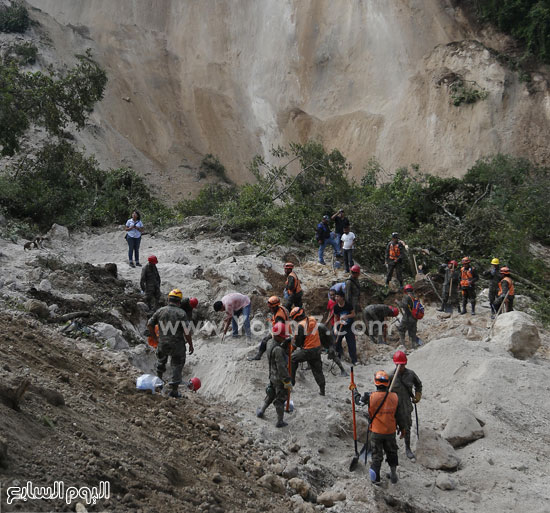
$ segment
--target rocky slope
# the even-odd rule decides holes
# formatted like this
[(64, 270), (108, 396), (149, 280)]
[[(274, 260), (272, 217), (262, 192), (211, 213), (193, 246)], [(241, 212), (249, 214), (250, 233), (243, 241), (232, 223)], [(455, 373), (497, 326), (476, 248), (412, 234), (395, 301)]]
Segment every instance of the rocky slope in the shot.
[[(110, 75), (107, 94), (92, 116), (90, 127), (77, 137), (106, 166), (132, 165), (174, 200), (200, 188), (208, 179), (196, 171), (203, 154), (215, 153), (227, 167), (230, 179), (242, 184), (251, 178), (246, 166), (256, 152), (265, 155), (273, 145), (318, 138), (330, 148), (337, 147), (354, 163), (353, 173), (358, 177), (369, 158), (375, 156), (390, 173), (401, 165), (418, 164), (429, 173), (460, 176), (479, 157), (500, 152), (522, 155), (544, 162), (548, 160), (549, 102), (547, 75), (536, 72), (527, 84), (481, 44), (469, 39), (478, 39), (501, 51), (507, 41), (494, 35), (478, 34), (451, 0), (301, 1), (258, 2), (253, 0), (205, 2), (122, 0), (98, 0), (93, 3), (70, 0), (29, 0), (35, 18), (46, 31), (60, 60), (70, 60), (74, 53), (89, 47)], [(457, 107), (451, 104), (450, 79), (458, 77), (489, 94), (485, 100)]]
[[(113, 481), (113, 496), (105, 508), (115, 511), (283, 511), (386, 512), (514, 511), (523, 506), (534, 512), (546, 512), (550, 498), (547, 488), (550, 454), (547, 436), (549, 363), (550, 335), (521, 314), (513, 324), (498, 321), (491, 341), (486, 340), (490, 323), (486, 307), (476, 317), (439, 314), (430, 305), (418, 331), (425, 346), (409, 354), (410, 365), (424, 381), (424, 395), (418, 406), (420, 439), (412, 438), (418, 461), (408, 461), (400, 441), (400, 483), (373, 489), (363, 466), (351, 474), (348, 469), (353, 452), (348, 380), (333, 372), (326, 361), (327, 397), (320, 397), (310, 371), (299, 370), (293, 398), (296, 409), (288, 418), (289, 428), (275, 429), (272, 409), (262, 421), (253, 414), (263, 398), (267, 375), (266, 362), (249, 362), (244, 358), (255, 349), (259, 334), (250, 344), (242, 339), (223, 341), (204, 332), (195, 337), (196, 354), (188, 356), (183, 377), (199, 376), (204, 384), (197, 394), (178, 401), (135, 391), (135, 378), (153, 368), (155, 354), (142, 342), (143, 312), (136, 308), (139, 270), (125, 266), (125, 244), (120, 230), (70, 234), (69, 238), (52, 240), (45, 250), (25, 252), (22, 246), (1, 240), (0, 299), (2, 310), (1, 426), (7, 449), (0, 475), (3, 485), (61, 478), (72, 485), (94, 485), (103, 478)], [(207, 234), (206, 220), (198, 218), (191, 225), (146, 236), (141, 247), (144, 257), (153, 251), (158, 257), (164, 292), (176, 285), (201, 300), (197, 320), (219, 321), (209, 305), (227, 291), (236, 289), (252, 295), (256, 321), (265, 318), (265, 297), (280, 292), (282, 259), (294, 258), (306, 288), (306, 307), (320, 313), (329, 284), (344, 277), (314, 262), (314, 254), (291, 252), (289, 247), (257, 258), (257, 247)], [(376, 346), (361, 336), (359, 344), (362, 365), (356, 368), (356, 380), (361, 391), (370, 390), (373, 371), (392, 368), (391, 356), (398, 344), (395, 332), (390, 335), (390, 346)], [(117, 327), (124, 342), (113, 351), (109, 342), (80, 330), (100, 319)], [(78, 309), (91, 311), (73, 333), (61, 332), (60, 315)], [(31, 384), (16, 412), (6, 404), (6, 388), (12, 390), (26, 378)], [(34, 310), (43, 321), (28, 316), (29, 298), (46, 301), (46, 311)], [(107, 277), (102, 265), (109, 262), (118, 263), (119, 279)], [(359, 435), (363, 438), (366, 422), (359, 414)], [(523, 354), (510, 341), (520, 337)], [(37, 511), (53, 507), (42, 500)], [(369, 275), (374, 285), (382, 277)]]

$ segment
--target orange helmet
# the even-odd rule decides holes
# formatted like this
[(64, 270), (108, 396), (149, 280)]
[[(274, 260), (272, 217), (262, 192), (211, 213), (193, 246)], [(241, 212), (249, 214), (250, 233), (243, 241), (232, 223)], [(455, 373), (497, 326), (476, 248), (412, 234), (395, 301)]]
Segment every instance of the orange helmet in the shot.
[(268, 300), (267, 302), (269, 306), (275, 306), (280, 304), (280, 298), (277, 296), (271, 296)]
[(406, 365), (408, 360), (406, 354), (402, 351), (399, 350), (394, 353), (393, 358), (393, 362), (397, 365)]
[(503, 275), (508, 275), (510, 274), (510, 270), (509, 268), (505, 266), (500, 268), (500, 273)]
[(303, 308), (299, 307), (294, 307), (290, 312), (290, 314), (289, 314), (292, 319), (296, 319), (296, 318), (301, 316), (304, 315), (304, 311)]
[(462, 264), (467, 264), (471, 263), (471, 261), (470, 257), (463, 257), (461, 261)]
[(384, 371), (380, 370), (375, 373), (374, 377), (374, 381), (375, 385), (380, 386), (388, 386), (389, 384), (389, 378), (388, 374)]
[(292, 269), (294, 268), (294, 264), (292, 262), (288, 262), (284, 264), (284, 269)]

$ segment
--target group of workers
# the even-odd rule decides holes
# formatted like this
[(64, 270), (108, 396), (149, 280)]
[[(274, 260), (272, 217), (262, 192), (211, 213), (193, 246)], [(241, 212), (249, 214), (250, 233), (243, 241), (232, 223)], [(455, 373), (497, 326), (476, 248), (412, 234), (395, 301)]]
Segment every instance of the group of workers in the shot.
[[(386, 344), (387, 319), (403, 314), (397, 328), (401, 344), (410, 349), (418, 346), (417, 323), (424, 315), (424, 308), (416, 296), (412, 285), (403, 285), (402, 269), (404, 252), (409, 248), (394, 232), (386, 250), (386, 286), (390, 283), (394, 273), (403, 291), (403, 296), (397, 305), (373, 304), (361, 311), (360, 300), (361, 290), (359, 279), (361, 268), (350, 261), (348, 279), (330, 287), (326, 318), (322, 324), (304, 311), (302, 286), (291, 262), (284, 264), (286, 279), (282, 299), (272, 295), (267, 301), (271, 331), (261, 341), (255, 354), (249, 360), (259, 360), (267, 353), (269, 380), (263, 405), (256, 410), (257, 417), (263, 418), (268, 407), (273, 403), (277, 417), (276, 428), (287, 426), (284, 420), (285, 404), (296, 381), (296, 373), (300, 363), (307, 362), (317, 384), (321, 397), (325, 395), (326, 384), (321, 357), (324, 351), (339, 368), (342, 376), (348, 375), (342, 364), (344, 339), (352, 366), (359, 364), (353, 325), (361, 316), (369, 329), (368, 334), (373, 343)], [(393, 357), (397, 372), (389, 375), (383, 370), (375, 373), (376, 392), (361, 396), (352, 384), (356, 405), (368, 405), (370, 442), (372, 449), (371, 480), (376, 484), (380, 482), (380, 468), (385, 451), (390, 468), (390, 480), (396, 483), (397, 452), (396, 429), (404, 439), (407, 458), (415, 458), (410, 446), (413, 404), (421, 400), (422, 383), (414, 372), (406, 368), (407, 356), (398, 350)], [(198, 302), (196, 298), (185, 298), (178, 288), (168, 294), (168, 305), (157, 309), (160, 293), (160, 277), (156, 268), (158, 260), (152, 255), (142, 272), (141, 284), (149, 308), (154, 311), (147, 324), (152, 339), (157, 345), (157, 375), (162, 379), (169, 355), (172, 359), (172, 378), (169, 384), (171, 397), (180, 397), (178, 390), (186, 357), (186, 345), (193, 354), (192, 336), (187, 327)], [(465, 314), (468, 301), (471, 305), (471, 314), (475, 315), (477, 271), (468, 257), (463, 257), (460, 267), (454, 259), (439, 268), (444, 275), (441, 311), (456, 304), (459, 314)], [(245, 336), (251, 340), (251, 302), (248, 296), (233, 291), (212, 304), (215, 312), (224, 312), (223, 338), (231, 325), (233, 338), (239, 336), (238, 317), (243, 316)], [(482, 275), (490, 279), (489, 300), (493, 316), (504, 306), (507, 312), (513, 310), (514, 286), (508, 267), (501, 267), (497, 258), (491, 261), (491, 268)], [(341, 225), (342, 234), (338, 233), (338, 249), (342, 236), (349, 232), (349, 223), (341, 211), (335, 214)], [(320, 233), (322, 227), (318, 227), (320, 261), (327, 238)], [(178, 326), (176, 330), (157, 330), (160, 325)], [(322, 225), (328, 225), (328, 219), (323, 219)], [(409, 346), (405, 341), (408, 332)], [(462, 294), (462, 306), (458, 295)]]

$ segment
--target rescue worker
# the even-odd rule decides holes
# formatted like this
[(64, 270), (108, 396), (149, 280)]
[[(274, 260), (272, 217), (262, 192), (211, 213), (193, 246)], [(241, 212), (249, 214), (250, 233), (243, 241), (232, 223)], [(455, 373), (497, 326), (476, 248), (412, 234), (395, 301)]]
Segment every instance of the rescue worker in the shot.
[(460, 303), (458, 291), (459, 291), (459, 281), (458, 261), (452, 260), (445, 264), (441, 264), (439, 272), (444, 274), (444, 281), (442, 291), (442, 301), (441, 306), (436, 310), (441, 312), (445, 311), (447, 304), (456, 305), (460, 314)]
[(285, 299), (284, 304), (285, 307), (289, 312), (293, 306), (302, 307), (302, 298), (303, 294), (300, 282), (294, 270), (294, 264), (288, 261), (284, 266), (284, 271), (287, 278), (285, 283), (284, 294)]
[[(288, 311), (285, 307), (280, 304), (280, 298), (277, 296), (271, 296), (267, 302), (270, 313), (268, 317), (268, 321), (271, 322), (271, 327), (278, 323), (288, 324), (290, 319)], [(272, 336), (270, 332), (260, 342), (257, 353), (251, 357), (247, 357), (248, 361), (260, 360), (267, 348), (267, 345)]]
[(359, 265), (356, 264), (351, 267), (350, 271), (351, 271), (350, 275), (345, 282), (344, 292), (345, 296), (345, 301), (351, 305), (356, 313), (359, 313), (361, 310), (360, 302), (361, 290), (359, 280), (361, 269)]
[(329, 224), (330, 219), (328, 215), (324, 215), (321, 222), (317, 225), (316, 236), (317, 241), (319, 245), (318, 255), (319, 263), (325, 265), (324, 256), (324, 251), (327, 244), (332, 245), (334, 254), (337, 257), (341, 256), (339, 244), (331, 231)]
[(509, 312), (513, 311), (513, 306), (515, 294), (515, 290), (513, 281), (510, 275), (510, 271), (508, 267), (500, 267), (500, 273), (502, 278), (498, 286), (498, 295), (495, 301), (495, 306), (497, 313), (500, 308), (504, 301), (504, 311)]
[(140, 283), (141, 290), (145, 293), (145, 301), (150, 311), (156, 311), (158, 308), (161, 294), (160, 289), (161, 281), (159, 273), (157, 268), (158, 260), (155, 255), (148, 256), (148, 262), (142, 269)]
[(318, 329), (322, 346), (327, 352), (328, 359), (333, 361), (339, 367), (340, 371), (340, 376), (348, 376), (348, 374), (345, 370), (337, 353), (335, 346), (333, 333), (331, 327), (327, 327), (327, 325), (322, 323), (318, 323)]
[(288, 370), (288, 349), (291, 339), (289, 338), (288, 325), (281, 323), (276, 323), (272, 329), (272, 339), (268, 342), (267, 349), (267, 357), (269, 365), (269, 383), (266, 389), (266, 395), (263, 406), (257, 409), (256, 414), (258, 418), (263, 418), (266, 410), (270, 404), (274, 405), (277, 415), (277, 420), (276, 427), (281, 428), (288, 425), (284, 420), (284, 405), (289, 393), (292, 389), (292, 384)]
[(344, 214), (344, 209), (341, 209), (330, 218), (335, 222), (335, 228), (334, 230), (336, 237), (337, 242), (340, 247), (341, 238), (344, 233), (346, 227), (349, 228), (350, 222), (348, 218)]
[(355, 366), (359, 364), (356, 352), (356, 339), (352, 329), (352, 324), (356, 314), (351, 304), (345, 301), (345, 293), (341, 290), (337, 291), (335, 296), (336, 300), (336, 304), (333, 309), (335, 321), (334, 328), (334, 332), (336, 340), (336, 350), (340, 359), (341, 359), (343, 354), (342, 339), (345, 338), (348, 348), (348, 352), (353, 366)]
[(291, 360), (291, 367), (292, 371), (291, 375), (293, 387), (295, 384), (295, 378), (298, 365), (301, 362), (308, 362), (316, 382), (319, 387), (319, 395), (325, 396), (325, 379), (322, 368), (322, 361), (321, 357), (322, 351), (321, 341), (317, 322), (314, 317), (307, 317), (302, 307), (294, 307), (290, 313), (291, 319), (297, 323), (296, 330), (292, 343), (296, 349), (292, 351)]
[(402, 274), (403, 258), (406, 247), (405, 243), (398, 238), (398, 232), (393, 232), (391, 236), (392, 237), (386, 248), (385, 257), (385, 261), (387, 269), (386, 286), (389, 286), (391, 281), (395, 269), (397, 279), (401, 288), (403, 285), (403, 278)]
[(192, 319), (193, 310), (198, 307), (198, 299), (193, 297), (191, 298), (183, 298), (181, 302), (181, 307), (185, 312), (187, 316), (189, 323)]
[[(397, 424), (401, 433), (401, 438), (404, 438), (405, 442), (406, 455), (410, 459), (414, 459), (415, 456), (411, 449), (410, 445), (412, 422), (412, 418), (413, 404), (420, 402), (422, 395), (422, 383), (414, 371), (406, 368), (407, 362), (407, 358), (404, 352), (397, 350), (393, 356), (393, 362), (400, 367), (392, 390), (396, 392), (399, 398), (398, 406), (396, 414)], [(389, 375), (390, 383), (394, 378), (395, 370)]]
[(478, 271), (471, 264), (471, 259), (468, 257), (463, 257), (461, 262), (462, 266), (460, 272), (460, 285), (462, 292), (462, 308), (461, 315), (466, 314), (466, 306), (469, 299), (472, 308), (471, 315), (475, 315), (476, 295), (475, 285), (478, 279)]
[(374, 380), (376, 387), (376, 392), (364, 394), (362, 398), (353, 384), (349, 387), (354, 389), (354, 400), (358, 405), (367, 404), (369, 417), (368, 435), (372, 454), (372, 459), (369, 473), (372, 484), (380, 485), (380, 471), (385, 452), (387, 462), (390, 468), (389, 478), (393, 484), (397, 483), (398, 450), (396, 438), (396, 414), (401, 400), (395, 392), (388, 391), (391, 381), (386, 371), (380, 370), (375, 373)]
[(240, 293), (234, 292), (224, 296), (221, 300), (214, 303), (213, 307), (216, 312), (223, 311), (227, 314), (224, 320), (224, 329), (223, 334), (225, 335), (228, 330), (230, 323), (232, 326), (232, 337), (235, 338), (239, 337), (237, 319), (242, 314), (244, 318), (244, 328), (247, 339), (251, 339), (250, 317), (251, 313), (251, 302), (249, 297)]
[(483, 276), (489, 280), (489, 288), (488, 297), (491, 309), (491, 318), (493, 319), (499, 308), (495, 308), (495, 302), (499, 288), (499, 284), (502, 278), (500, 271), (500, 260), (497, 258), (493, 258), (491, 261), (491, 268), (488, 270), (483, 272)]
[[(396, 307), (384, 304), (374, 304), (366, 307), (363, 312), (363, 318), (367, 328), (367, 332), (370, 338), (374, 343), (381, 344), (385, 344), (385, 335), (387, 330), (385, 324), (386, 318), (393, 317), (397, 317), (399, 313), (399, 309)], [(375, 333), (376, 331), (377, 338), (375, 338)]]
[[(181, 396), (178, 391), (178, 387), (182, 379), (182, 373), (186, 358), (186, 344), (189, 344), (189, 355), (193, 354), (194, 350), (191, 334), (188, 328), (188, 321), (186, 313), (181, 308), (182, 291), (174, 288), (168, 295), (168, 305), (160, 308), (152, 315), (147, 324), (150, 336), (158, 344), (156, 353), (157, 359), (157, 375), (161, 380), (169, 358), (171, 358), (172, 378), (169, 384), (171, 388), (169, 396), (177, 398)], [(158, 336), (155, 328), (158, 324), (159, 330)]]
[(416, 299), (412, 285), (408, 284), (403, 288), (404, 294), (399, 305), (403, 315), (401, 321), (397, 327), (399, 334), (401, 344), (405, 345), (405, 334), (408, 333), (412, 349), (418, 347), (417, 332), (417, 319), (414, 318), (412, 312), (414, 305), (414, 300)]

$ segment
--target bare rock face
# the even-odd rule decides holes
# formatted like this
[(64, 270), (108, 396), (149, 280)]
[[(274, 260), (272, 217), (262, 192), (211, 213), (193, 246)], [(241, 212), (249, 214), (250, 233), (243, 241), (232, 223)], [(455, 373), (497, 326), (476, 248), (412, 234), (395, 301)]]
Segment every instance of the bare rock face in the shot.
[(491, 344), (497, 344), (510, 353), (516, 358), (521, 359), (526, 359), (534, 355), (541, 345), (540, 337), (537, 328), (532, 319), (529, 315), (523, 312), (514, 311), (505, 314), (501, 314), (497, 320), (494, 327), (494, 334), (491, 340)]
[(429, 469), (453, 470), (458, 467), (460, 460), (451, 444), (446, 440), (442, 438), (440, 434), (435, 431), (424, 428), (420, 430), (420, 434), (416, 449), (416, 458), (418, 463)]
[(483, 428), (473, 413), (469, 410), (465, 408), (457, 408), (452, 413), (442, 434), (443, 438), (449, 442), (454, 448), (461, 447), (485, 436)]

